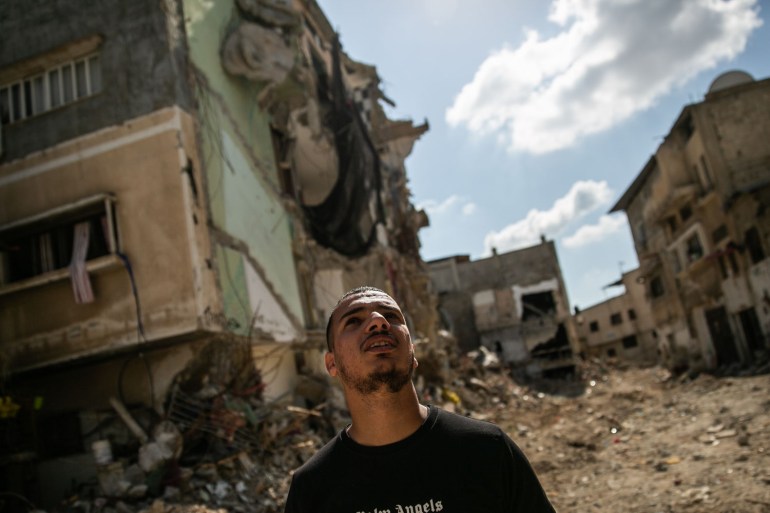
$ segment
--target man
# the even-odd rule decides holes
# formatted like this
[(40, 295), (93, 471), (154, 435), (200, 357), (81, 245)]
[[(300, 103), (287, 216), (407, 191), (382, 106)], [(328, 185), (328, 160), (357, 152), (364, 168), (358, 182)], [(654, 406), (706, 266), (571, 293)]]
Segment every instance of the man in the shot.
[(411, 378), (418, 364), (404, 316), (397, 303), (382, 290), (361, 286), (346, 293), (331, 313), (327, 327), (327, 348), (325, 365), (330, 375), (340, 380), (353, 422), (295, 472), (287, 499), (285, 513), (419, 513), (436, 512), (455, 513), (550, 512), (554, 511), (527, 460), (509, 437), (493, 424), (467, 418), (430, 406), (420, 404)]

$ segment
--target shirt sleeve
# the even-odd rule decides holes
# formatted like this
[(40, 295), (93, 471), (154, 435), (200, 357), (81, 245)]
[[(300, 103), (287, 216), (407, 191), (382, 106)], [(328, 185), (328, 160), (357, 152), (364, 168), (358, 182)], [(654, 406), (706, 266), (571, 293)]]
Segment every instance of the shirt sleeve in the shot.
[(286, 501), (284, 513), (303, 513), (303, 509), (301, 503), (301, 497), (302, 495), (300, 491), (301, 486), (298, 482), (295, 475), (292, 479)]
[(503, 489), (507, 491), (506, 497), (507, 503), (506, 511), (513, 513), (556, 513), (528, 460), (523, 453), (510, 437), (503, 433), (503, 437), (506, 447), (502, 476), (504, 480)]

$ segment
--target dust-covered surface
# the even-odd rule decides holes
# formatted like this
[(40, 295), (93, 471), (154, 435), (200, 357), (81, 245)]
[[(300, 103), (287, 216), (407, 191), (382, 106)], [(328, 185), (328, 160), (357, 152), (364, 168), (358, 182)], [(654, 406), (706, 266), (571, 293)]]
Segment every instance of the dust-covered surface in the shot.
[[(585, 361), (578, 366), (579, 375), (575, 380), (517, 383), (484, 352), (455, 359), (447, 366), (417, 377), (417, 387), (421, 400), (462, 414), (497, 423), (508, 432), (528, 456), (555, 507), (561, 512), (609, 511), (636, 512), (770, 512), (770, 364), (732, 372), (731, 377), (708, 374), (673, 376), (663, 368), (622, 368)], [(281, 513), (293, 472), (349, 421), (338, 389), (322, 379), (310, 379), (300, 390), (306, 398), (306, 407), (263, 403), (258, 390), (259, 377), (245, 364), (227, 372), (207, 370), (205, 386), (200, 387), (194, 371), (186, 377), (185, 415), (175, 414), (156, 424), (149, 437), (99, 468), (99, 481), (81, 487), (51, 510), (90, 513), (203, 513), (218, 511), (245, 513)], [(38, 509), (23, 497), (9, 497), (3, 499), (26, 507), (7, 511)], [(178, 390), (172, 404), (181, 405)], [(429, 365), (432, 356), (425, 354), (422, 361)]]
[(753, 370), (754, 376), (717, 377), (706, 374), (674, 378), (662, 368), (630, 369), (604, 368), (595, 365), (584, 367), (585, 388), (567, 387), (563, 390), (580, 395), (569, 397), (540, 393), (530, 388), (512, 387), (508, 403), (489, 413), (489, 419), (504, 427), (529, 457), (555, 507), (561, 512), (605, 511), (610, 512), (769, 512), (770, 508), (770, 380), (766, 367)]

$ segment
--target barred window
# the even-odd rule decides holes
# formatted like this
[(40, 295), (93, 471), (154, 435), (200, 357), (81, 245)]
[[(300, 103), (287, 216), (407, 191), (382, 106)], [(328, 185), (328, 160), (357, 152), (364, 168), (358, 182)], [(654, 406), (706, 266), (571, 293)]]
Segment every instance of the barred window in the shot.
[(98, 52), (85, 57), (64, 62), (37, 74), (12, 83), (0, 85), (0, 118), (4, 126), (54, 109), (98, 93), (102, 88), (100, 56)]

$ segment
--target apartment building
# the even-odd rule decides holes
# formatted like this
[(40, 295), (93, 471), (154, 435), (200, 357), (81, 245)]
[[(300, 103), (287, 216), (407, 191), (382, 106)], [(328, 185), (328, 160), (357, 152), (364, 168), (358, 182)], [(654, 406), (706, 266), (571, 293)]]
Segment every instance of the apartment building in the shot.
[(503, 363), (510, 365), (514, 373), (531, 376), (558, 377), (574, 372), (577, 339), (554, 242), (543, 239), (541, 244), (507, 253), (494, 252), (491, 257), (474, 260), (465, 255), (455, 256), (428, 262), (431, 282), (438, 297), (441, 322), (443, 327), (454, 334), (461, 350), (468, 351), (483, 346), (498, 355)]
[(579, 343), (582, 352), (587, 356), (603, 359), (615, 359), (643, 365), (657, 362), (657, 333), (649, 303), (646, 297), (646, 288), (638, 268), (622, 274), (620, 279), (605, 287), (623, 287), (622, 293), (582, 310), (576, 310), (574, 315)]
[(393, 295), (406, 311), (415, 339), (431, 340), (437, 317), (416, 233), (428, 220), (409, 200), (404, 161), (428, 125), (386, 118), (380, 102), (386, 102), (375, 67), (351, 60), (316, 1), (107, 0), (85, 4), (71, 0), (34, 6), (13, 0), (4, 3), (0, 52), (0, 358), (4, 396), (13, 406), (13, 422), (4, 420), (0, 453), (15, 455), (13, 461), (2, 458), (0, 480), (13, 490), (21, 465), (68, 457), (67, 464), (91, 461), (83, 435), (95, 411), (111, 410), (110, 398), (118, 398), (127, 406), (163, 413), (170, 389), (186, 370), (220, 367), (227, 364), (232, 344), (246, 344), (263, 378), (265, 398), (290, 400), (298, 373), (321, 368), (325, 320), (340, 294), (361, 283), (381, 287)]
[(685, 107), (662, 143), (610, 212), (623, 211), (627, 214), (640, 264), (640, 279), (644, 281), (655, 322), (661, 358), (670, 367), (710, 368), (734, 364), (749, 364), (768, 347), (770, 330), (770, 184), (770, 79), (755, 80), (745, 72), (733, 71), (716, 77), (703, 100)]

